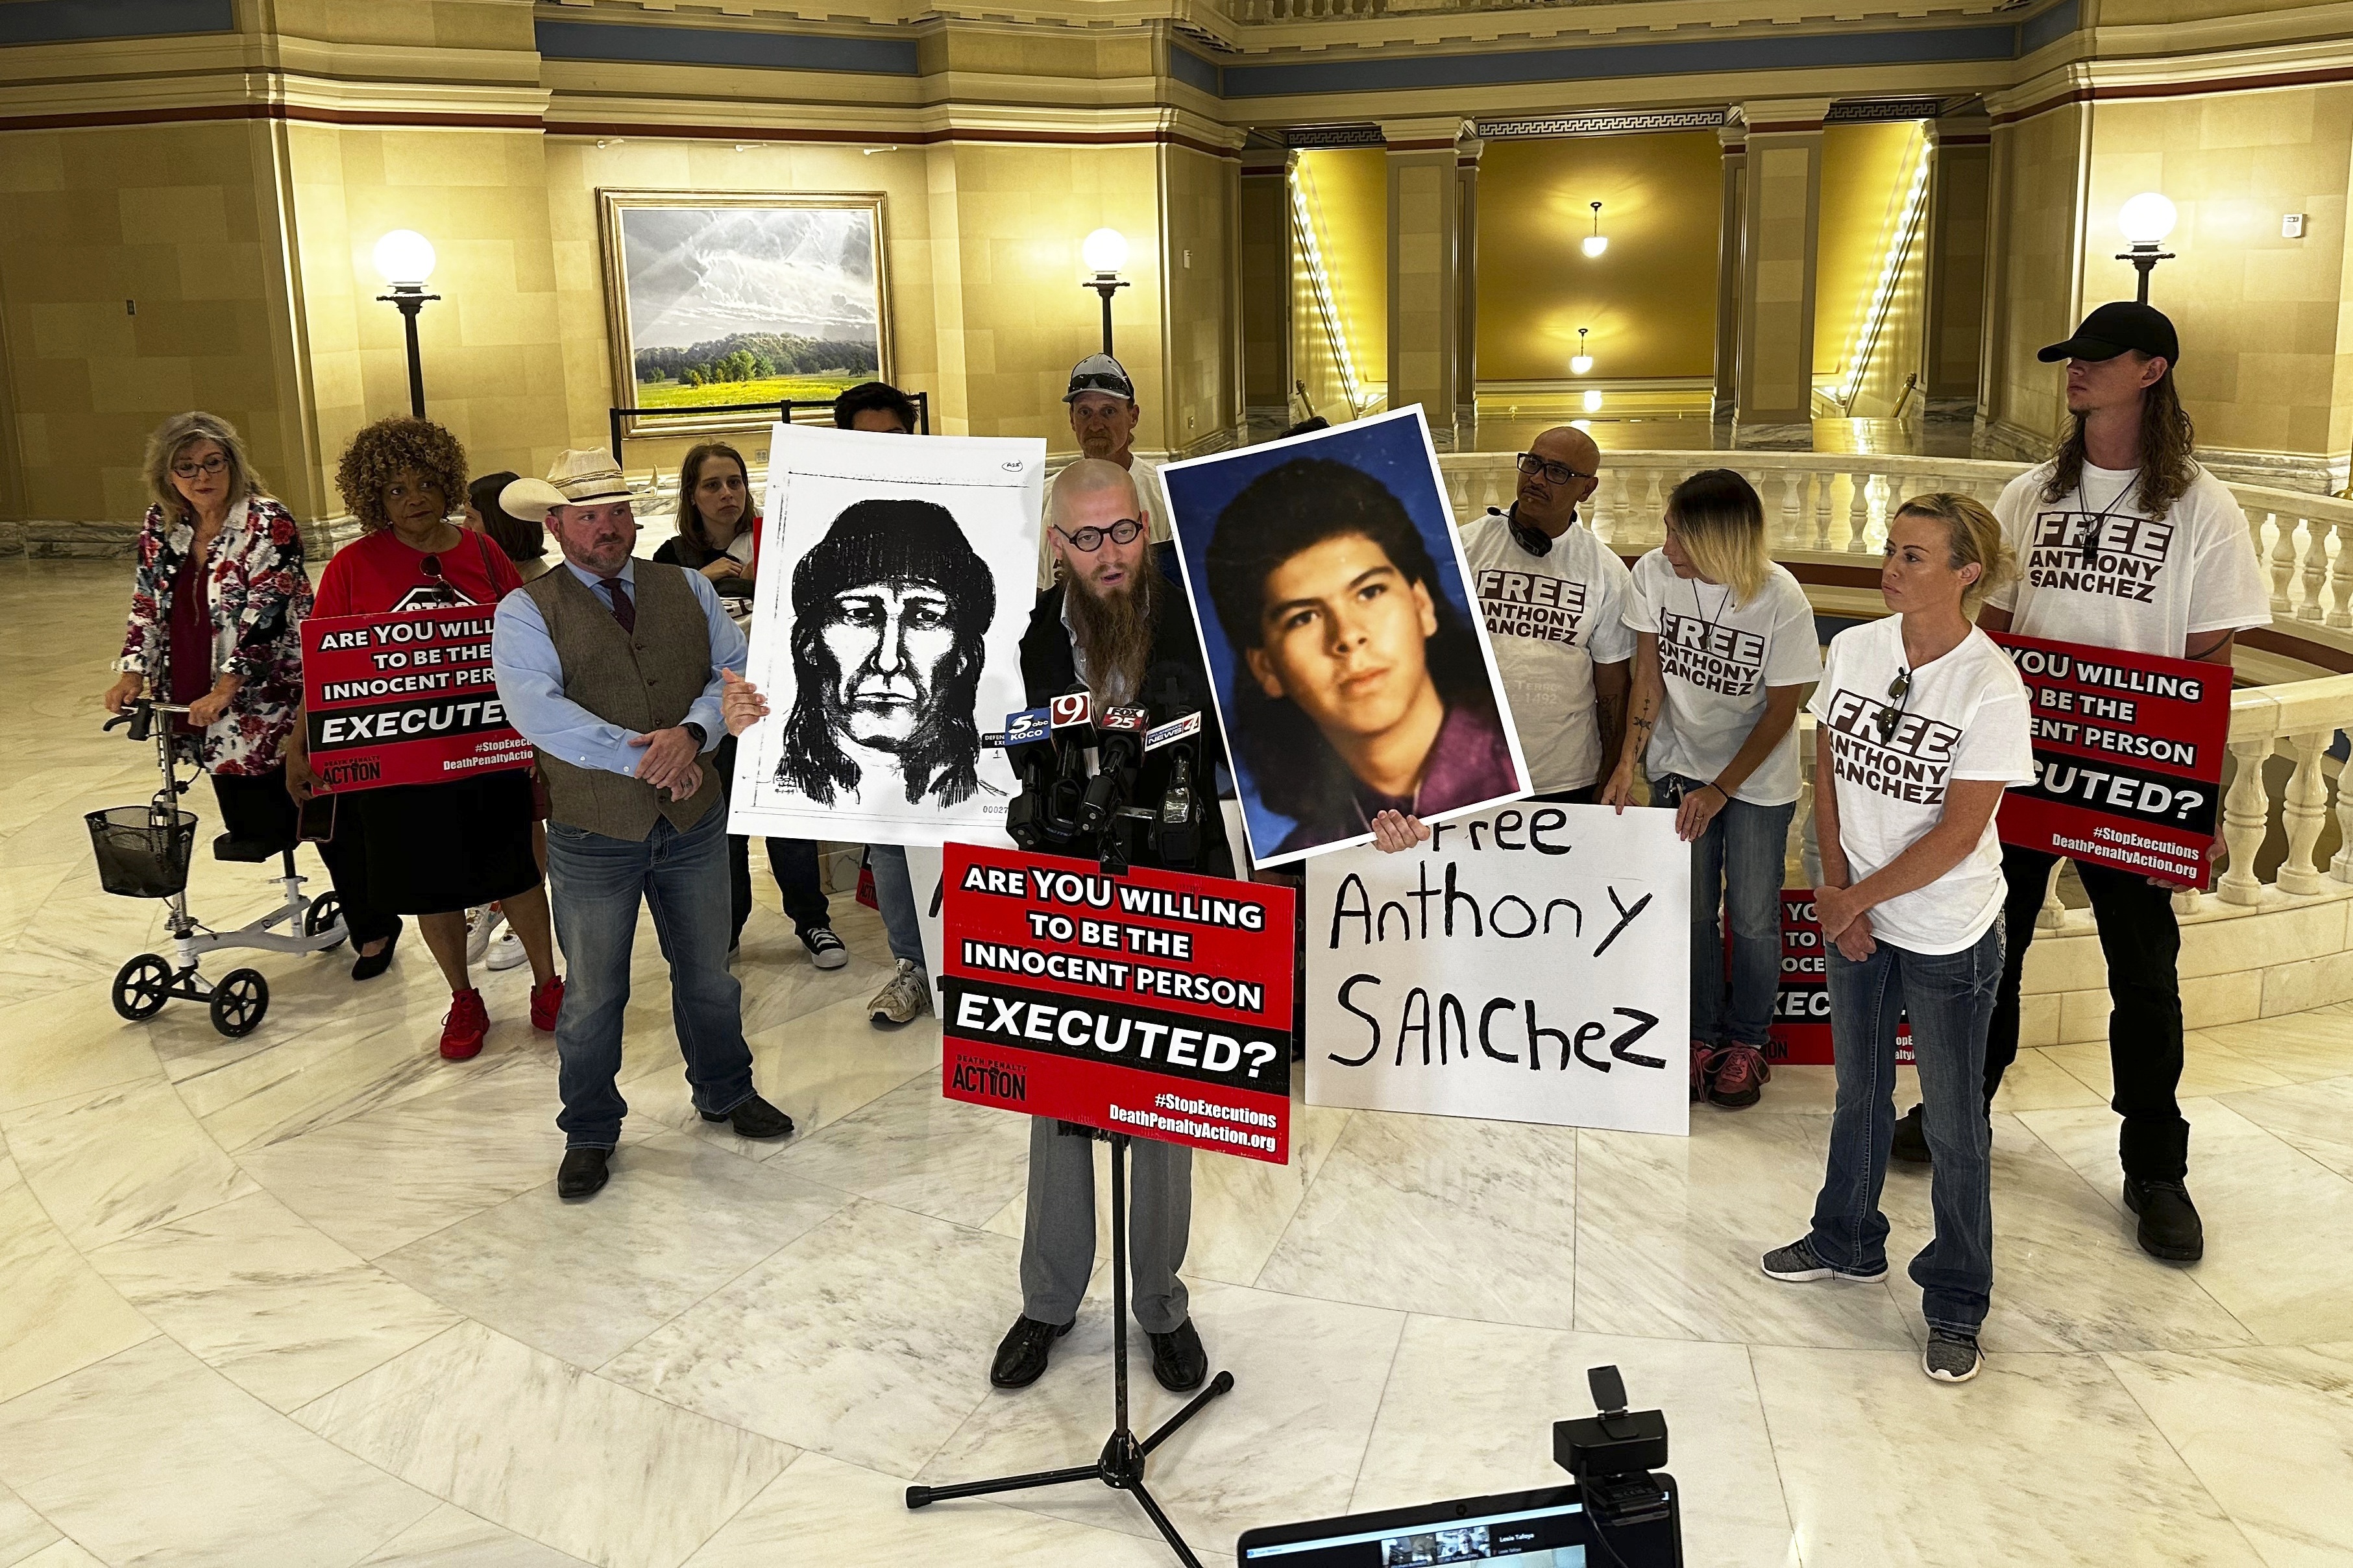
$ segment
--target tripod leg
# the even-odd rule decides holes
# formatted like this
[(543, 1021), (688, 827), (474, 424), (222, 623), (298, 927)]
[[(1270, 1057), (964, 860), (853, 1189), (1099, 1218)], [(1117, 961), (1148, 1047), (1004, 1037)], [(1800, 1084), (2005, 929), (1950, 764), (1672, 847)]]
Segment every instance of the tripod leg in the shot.
[(1125, 1489), (1134, 1496), (1161, 1533), (1181, 1563), (1187, 1568), (1201, 1568), (1199, 1562), (1168, 1518), (1139, 1478)]
[(1073, 1481), (1102, 1479), (1102, 1468), (1097, 1464), (1025, 1475), (934, 1487), (911, 1484), (905, 1495), (907, 1509), (919, 1509), (935, 1501), (1062, 1484)]
[(1163, 1441), (1179, 1429), (1204, 1408), (1211, 1400), (1230, 1391), (1235, 1384), (1230, 1372), (1220, 1371), (1205, 1388), (1140, 1445), (1139, 1455), (1147, 1455)]

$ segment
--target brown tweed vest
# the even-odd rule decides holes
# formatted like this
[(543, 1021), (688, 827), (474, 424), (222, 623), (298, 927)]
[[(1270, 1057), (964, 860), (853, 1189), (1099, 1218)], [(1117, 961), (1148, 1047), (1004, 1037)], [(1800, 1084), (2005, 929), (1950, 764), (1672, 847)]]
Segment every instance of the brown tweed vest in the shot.
[[(603, 720), (643, 734), (681, 723), (712, 676), (709, 626), (703, 610), (681, 568), (638, 559), (634, 562), (635, 632), (625, 632), (604, 599), (561, 564), (526, 584), (523, 590), (540, 608), (562, 666), (565, 697)], [(550, 798), (550, 820), (616, 838), (642, 843), (660, 815), (682, 830), (697, 824), (722, 800), (721, 788), (708, 754), (701, 761), (702, 783), (692, 796), (671, 802), (644, 782), (608, 771), (579, 767), (540, 749), (536, 757)]]

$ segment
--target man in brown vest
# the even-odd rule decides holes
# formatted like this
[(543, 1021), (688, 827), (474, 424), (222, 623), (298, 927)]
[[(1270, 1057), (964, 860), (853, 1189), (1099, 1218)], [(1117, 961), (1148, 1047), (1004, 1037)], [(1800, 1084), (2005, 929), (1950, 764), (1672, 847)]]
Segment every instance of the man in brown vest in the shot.
[(586, 1198), (602, 1188), (628, 1107), (616, 1084), (640, 899), (649, 909), (670, 971), (673, 1018), (694, 1103), (705, 1121), (728, 1122), (744, 1138), (783, 1138), (794, 1122), (756, 1093), (741, 1023), (740, 989), (726, 963), (732, 924), (722, 791), (708, 756), (723, 737), (719, 697), (723, 670), (743, 671), (746, 642), (702, 574), (632, 557), (638, 528), (619, 469), (601, 453), (565, 451), (547, 481), (518, 480), (501, 492), (501, 507), (517, 517), (544, 516), (565, 563), (503, 598), (497, 612), (493, 652), (498, 689), (511, 721), (534, 746), (549, 801), (547, 844), (556, 933), (573, 973), (556, 1029), (566, 1150), (556, 1182), (562, 1198)]

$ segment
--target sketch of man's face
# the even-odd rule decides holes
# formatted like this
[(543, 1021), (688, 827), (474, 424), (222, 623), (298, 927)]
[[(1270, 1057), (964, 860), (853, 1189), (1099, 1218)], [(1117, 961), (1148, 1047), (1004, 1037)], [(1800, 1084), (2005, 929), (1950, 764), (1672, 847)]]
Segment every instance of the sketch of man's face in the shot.
[(922, 581), (892, 581), (858, 585), (834, 595), (828, 602), (820, 640), (832, 664), (826, 698), (829, 721), (839, 733), (858, 744), (892, 752), (906, 745), (923, 727), (957, 642), (949, 598), (942, 588)]

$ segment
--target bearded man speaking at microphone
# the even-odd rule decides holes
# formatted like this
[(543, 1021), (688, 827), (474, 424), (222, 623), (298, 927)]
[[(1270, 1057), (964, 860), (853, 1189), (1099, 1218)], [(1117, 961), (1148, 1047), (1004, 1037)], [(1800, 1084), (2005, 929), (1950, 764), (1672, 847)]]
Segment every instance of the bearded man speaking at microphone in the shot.
[[(1036, 707), (1082, 685), (1098, 714), (1110, 707), (1145, 704), (1155, 723), (1202, 713), (1203, 778), (1208, 780), (1216, 745), (1209, 682), (1189, 604), (1175, 575), (1174, 546), (1151, 544), (1149, 513), (1128, 470), (1110, 461), (1082, 458), (1060, 471), (1047, 499), (1047, 541), (1061, 569), (1061, 582), (1039, 595), (1019, 648), (1027, 700)], [(1020, 1277), (1023, 1310), (994, 1355), (989, 1380), (1002, 1389), (1028, 1386), (1046, 1372), (1053, 1342), (1072, 1327), (1095, 1260), (1094, 1166), (1092, 1131), (1041, 1118), (1033, 1120)], [(1130, 1244), (1132, 1310), (1150, 1342), (1155, 1376), (1171, 1392), (1189, 1392), (1205, 1381), (1208, 1357), (1189, 1318), (1187, 1288), (1178, 1277), (1189, 1237), (1191, 1151), (1184, 1146), (1139, 1139), (1131, 1144)], [(1211, 807), (1202, 821), (1199, 854), (1189, 871), (1230, 878), (1234, 865), (1220, 810)], [(751, 685), (730, 675), (723, 701), (726, 727), (737, 734), (766, 713), (766, 702)], [(1174, 747), (1143, 758), (1132, 797), (1155, 802), (1165, 793)], [(1138, 836), (1132, 863), (1150, 867), (1161, 864), (1148, 836)]]

